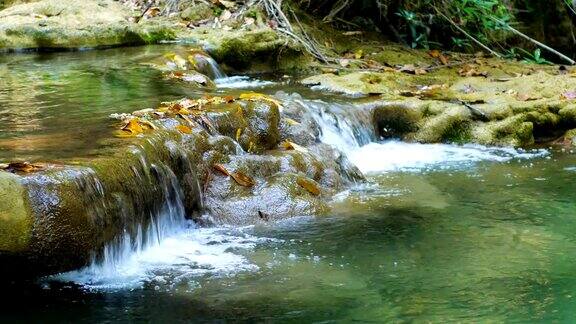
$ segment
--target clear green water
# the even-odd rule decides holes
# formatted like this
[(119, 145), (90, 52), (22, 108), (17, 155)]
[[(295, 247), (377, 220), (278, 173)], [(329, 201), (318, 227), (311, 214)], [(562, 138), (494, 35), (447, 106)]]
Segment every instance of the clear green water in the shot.
[[(480, 162), (452, 169), (433, 168), (425, 171), (380, 173), (370, 177), (370, 185), (357, 188), (335, 200), (333, 214), (319, 218), (298, 218), (285, 222), (229, 231), (240, 237), (263, 238), (252, 245), (229, 249), (225, 252), (243, 257), (254, 268), (244, 271), (228, 271), (181, 277), (175, 266), (156, 270), (157, 277), (145, 281), (142, 287), (91, 291), (72, 283), (47, 281), (1, 283), (4, 300), (0, 305), (0, 322), (159, 322), (163, 323), (228, 321), (235, 322), (514, 322), (572, 323), (576, 321), (576, 196), (576, 155), (554, 151), (551, 157), (508, 162)], [(79, 53), (3, 57), (0, 84), (0, 158), (22, 157), (33, 158), (72, 156), (91, 153), (109, 133), (107, 115), (113, 112), (130, 111), (183, 95), (202, 95), (197, 91), (163, 81), (155, 71), (127, 64), (138, 61), (141, 55), (154, 55), (166, 49), (148, 48)], [(6, 145), (29, 137), (35, 140), (15, 147)], [(68, 140), (51, 142), (56, 134)], [(48, 143), (37, 138), (43, 136), (52, 138)], [(11, 74), (20, 80), (4, 79)], [(29, 89), (22, 80), (31, 80)]]
[(357, 190), (335, 203), (335, 211), (330, 217), (296, 219), (283, 223), (244, 229), (244, 233), (278, 240), (262, 242), (252, 248), (232, 251), (244, 256), (260, 269), (229, 275), (207, 275), (179, 281), (172, 285), (150, 282), (142, 288), (87, 292), (65, 283), (45, 283), (39, 286), (18, 284), (3, 290), (13, 300), (2, 303), (8, 308), (0, 312), (0, 318), (16, 320), (53, 321), (142, 321), (167, 322), (227, 320), (240, 321), (342, 322), (574, 322), (576, 302), (576, 190), (575, 156), (557, 153), (551, 160), (546, 158), (502, 164), (487, 162), (458, 170), (430, 171), (423, 173), (391, 173), (370, 177), (373, 184), (367, 191)]

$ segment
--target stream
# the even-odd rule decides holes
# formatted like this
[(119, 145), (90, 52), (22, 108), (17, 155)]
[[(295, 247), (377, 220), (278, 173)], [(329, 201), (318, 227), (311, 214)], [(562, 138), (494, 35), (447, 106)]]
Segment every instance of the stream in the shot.
[[(352, 112), (351, 99), (311, 90), (297, 84), (297, 78), (268, 75), (220, 78), (214, 94), (235, 93), (252, 90), (305, 105), (321, 127), (321, 141), (339, 148), (369, 179), (333, 197), (331, 214), (319, 217), (303, 215), (284, 221), (244, 227), (200, 227), (185, 218), (180, 196), (170, 200), (150, 230), (143, 230), (147, 244), (135, 246), (130, 237), (106, 248), (103, 261), (95, 261), (88, 267), (31, 282), (7, 280), (1, 284), (6, 301), (2, 303), (1, 321), (34, 322), (201, 322), (206, 321), (377, 322), (572, 322), (576, 305), (576, 207), (576, 154), (555, 148), (521, 150), (473, 145), (419, 144), (377, 140), (360, 113)], [(161, 77), (159, 72), (139, 64), (170, 49), (168, 45), (70, 53), (4, 55), (0, 57), (0, 161), (13, 159), (72, 161), (76, 158), (101, 154), (121, 140), (110, 138), (110, 115), (155, 106), (163, 101), (202, 96), (207, 93)]]

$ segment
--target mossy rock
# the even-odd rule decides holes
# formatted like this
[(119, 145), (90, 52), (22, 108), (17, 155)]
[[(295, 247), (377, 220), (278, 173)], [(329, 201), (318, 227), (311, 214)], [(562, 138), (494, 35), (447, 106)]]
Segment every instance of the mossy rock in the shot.
[[(228, 33), (208, 36), (206, 40), (212, 47), (208, 49), (217, 61), (222, 62), (235, 69), (241, 70), (249, 68), (252, 64), (261, 61), (265, 61), (274, 60), (279, 54), (281, 48), (286, 45), (286, 41), (280, 38), (277, 32), (270, 29), (265, 29), (254, 31), (236, 31)], [(218, 37), (215, 41), (214, 37)]]
[(419, 142), (426, 143), (453, 142), (469, 142), (470, 134), (471, 114), (464, 106), (453, 106), (447, 108), (443, 113), (429, 118), (425, 120), (417, 132), (413, 134), (413, 139)]
[(28, 250), (32, 234), (33, 217), (29, 209), (27, 197), (27, 192), (21, 182), (20, 177), (0, 170), (0, 197), (2, 197), (2, 202), (0, 205), (0, 253), (15, 253)]
[(242, 147), (245, 151), (255, 153), (261, 153), (267, 150), (276, 148), (280, 140), (280, 114), (279, 107), (274, 103), (257, 100), (259, 101), (246, 101), (233, 103), (214, 109), (210, 116), (214, 121), (216, 127), (220, 133), (235, 139)]
[(180, 13), (180, 17), (184, 20), (188, 21), (195, 22), (212, 18), (214, 14), (212, 6), (206, 3), (198, 3), (194, 4), (191, 4), (185, 9)]
[(16, 5), (0, 12), (0, 23), (3, 27), (0, 31), (0, 50), (7, 51), (21, 49), (65, 49), (92, 48), (112, 46), (156, 43), (162, 40), (168, 40), (176, 38), (176, 33), (172, 23), (161, 19), (145, 21), (137, 24), (128, 20), (132, 14), (126, 7), (112, 0), (90, 1), (79, 2), (71, 0), (43, 0), (38, 2)]
[(503, 120), (485, 123), (479, 123), (473, 128), (472, 135), (472, 140), (481, 144), (492, 145), (526, 146), (534, 144), (534, 126), (532, 122), (526, 121), (526, 117), (523, 114), (510, 117)]
[(401, 138), (409, 133), (416, 132), (423, 117), (422, 111), (413, 105), (398, 103), (390, 104), (375, 108), (373, 112), (373, 118), (377, 134), (384, 138)]
[(576, 129), (571, 129), (565, 133), (563, 137), (564, 141), (564, 143), (567, 143), (571, 145), (572, 146), (576, 147)]

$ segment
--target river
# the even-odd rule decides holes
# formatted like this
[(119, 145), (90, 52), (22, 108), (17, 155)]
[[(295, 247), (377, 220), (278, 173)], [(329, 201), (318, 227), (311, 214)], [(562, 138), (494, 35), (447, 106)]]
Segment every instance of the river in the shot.
[[(321, 124), (322, 141), (340, 148), (367, 176), (367, 181), (333, 197), (331, 214), (319, 217), (303, 215), (281, 222), (245, 227), (200, 227), (184, 219), (179, 205), (170, 205), (154, 226), (161, 229), (143, 246), (110, 246), (105, 262), (96, 262), (85, 268), (28, 282), (7, 278), (3, 285), (2, 321), (27, 322), (201, 322), (206, 321), (373, 322), (573, 322), (576, 290), (576, 207), (576, 155), (558, 148), (541, 147), (525, 150), (474, 145), (418, 144), (376, 140), (359, 116), (349, 112), (351, 99), (310, 90), (292, 82), (297, 78), (262, 75), (219, 80), (220, 87), (209, 93), (224, 93), (254, 90), (303, 103)], [(68, 161), (78, 156), (99, 155), (116, 142), (105, 139), (110, 132), (108, 115), (157, 105), (161, 101), (206, 94), (162, 78), (159, 73), (137, 63), (166, 51), (167, 47), (156, 46), (91, 52), (11, 55), (0, 58), (0, 159), (19, 157), (31, 160), (60, 159)]]

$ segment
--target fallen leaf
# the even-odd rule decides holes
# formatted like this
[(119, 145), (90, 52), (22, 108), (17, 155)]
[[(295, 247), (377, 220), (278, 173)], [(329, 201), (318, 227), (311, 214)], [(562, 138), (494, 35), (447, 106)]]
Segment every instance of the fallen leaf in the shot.
[(289, 118), (286, 117), (285, 120), (286, 121), (288, 125), (293, 126), (301, 125), (301, 124), (293, 119)]
[(122, 128), (122, 132), (123, 131), (130, 133), (134, 135), (139, 135), (137, 134), (143, 133), (144, 130), (140, 124), (138, 119), (137, 118), (133, 118)]
[(362, 49), (359, 50), (354, 53), (354, 58), (356, 59), (360, 59), (362, 58), (364, 54)]
[(214, 164), (213, 167), (216, 171), (218, 171), (224, 175), (229, 176), (230, 176), (230, 174), (228, 170), (223, 166), (225, 165), (219, 164)]
[(477, 66), (470, 64), (465, 65), (465, 66), (458, 70), (458, 74), (463, 77), (475, 77), (479, 76), (486, 77), (489, 75), (486, 71), (478, 71)]
[(17, 172), (25, 173), (29, 173), (41, 170), (43, 169), (43, 167), (39, 165), (28, 163), (30, 162), (14, 162), (6, 165), (4, 164), (1, 169), (5, 170), (5, 171), (14, 173)]
[(250, 177), (240, 172), (233, 172), (235, 173), (230, 173), (230, 176), (240, 185), (246, 187), (251, 187), (255, 185), (255, 181)]
[(286, 150), (295, 150), (301, 152), (309, 152), (307, 151), (309, 150), (304, 147), (290, 141), (286, 140), (280, 143), (280, 147), (284, 148)]
[(428, 53), (431, 57), (436, 58), (438, 58), (441, 54), (439, 50), (430, 50)]
[(399, 68), (399, 71), (401, 72), (410, 73), (408, 74), (422, 75), (427, 73), (427, 71), (425, 68), (419, 67), (416, 66), (412, 64), (407, 64), (409, 65), (404, 65)]
[(164, 55), (167, 59), (169, 59), (171, 63), (175, 65), (175, 67), (182, 70), (186, 70), (187, 69), (186, 66), (187, 61), (179, 55), (174, 53), (168, 53)]
[(241, 99), (253, 101), (257, 101), (260, 100), (269, 102), (274, 104), (278, 106), (279, 108), (282, 104), (277, 100), (269, 96), (259, 93), (244, 93), (239, 96), (240, 100)]
[(306, 190), (312, 194), (316, 196), (320, 195), (321, 191), (319, 185), (313, 180), (303, 177), (298, 177), (296, 181), (298, 185), (299, 185)]
[(190, 127), (183, 125), (179, 125), (175, 127), (182, 133), (186, 134), (190, 134), (192, 133), (192, 129)]
[(236, 138), (235, 136), (236, 141), (239, 141), (242, 134), (243, 130), (242, 128), (238, 128), (236, 132)]

